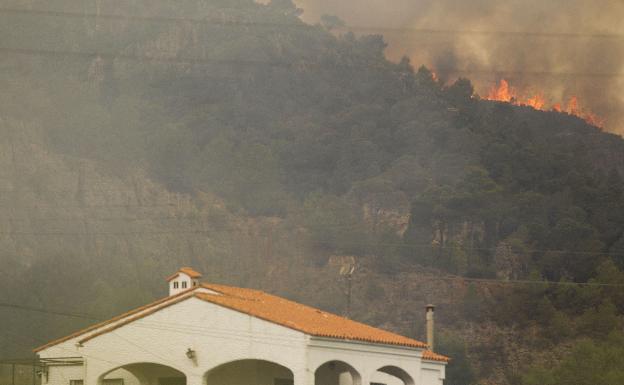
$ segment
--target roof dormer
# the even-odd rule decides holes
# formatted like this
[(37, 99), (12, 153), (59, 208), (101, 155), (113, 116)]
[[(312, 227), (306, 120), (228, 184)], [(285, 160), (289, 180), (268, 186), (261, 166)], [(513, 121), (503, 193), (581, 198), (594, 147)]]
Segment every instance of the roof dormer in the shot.
[(199, 285), (199, 279), (203, 276), (198, 272), (189, 267), (181, 267), (176, 273), (166, 278), (169, 286), (169, 295), (172, 296), (189, 289), (195, 287)]

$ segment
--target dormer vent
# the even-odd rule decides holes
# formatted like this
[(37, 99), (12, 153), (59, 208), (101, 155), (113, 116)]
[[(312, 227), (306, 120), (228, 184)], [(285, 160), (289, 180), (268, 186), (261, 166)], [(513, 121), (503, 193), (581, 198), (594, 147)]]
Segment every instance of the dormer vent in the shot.
[(203, 276), (198, 272), (189, 267), (181, 267), (178, 271), (167, 278), (169, 289), (169, 295), (172, 296), (178, 294), (191, 288), (199, 285), (199, 279)]

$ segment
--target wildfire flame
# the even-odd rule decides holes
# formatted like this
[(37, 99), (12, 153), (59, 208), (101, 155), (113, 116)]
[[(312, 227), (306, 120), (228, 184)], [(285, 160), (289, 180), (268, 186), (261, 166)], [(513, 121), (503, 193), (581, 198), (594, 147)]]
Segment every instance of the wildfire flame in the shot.
[(501, 79), (499, 84), (492, 87), (485, 98), (488, 100), (505, 102), (521, 106), (528, 106), (538, 110), (546, 111), (550, 110), (559, 112), (563, 112), (581, 118), (591, 125), (602, 128), (606, 120), (586, 109), (580, 107), (578, 97), (571, 95), (563, 109), (561, 103), (552, 104), (548, 108), (546, 99), (541, 93), (530, 96), (523, 96), (504, 79)]

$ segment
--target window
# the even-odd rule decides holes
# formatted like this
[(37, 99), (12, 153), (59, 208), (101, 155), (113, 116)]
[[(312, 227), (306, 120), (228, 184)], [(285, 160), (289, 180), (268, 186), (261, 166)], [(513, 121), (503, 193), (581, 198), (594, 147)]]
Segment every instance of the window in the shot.
[(182, 283), (182, 288), (187, 288), (187, 283), (188, 282), (184, 281)]
[(197, 286), (197, 281), (193, 281), (193, 287)]
[(179, 284), (176, 280), (174, 283), (173, 281), (173, 288), (176, 289), (178, 288)]
[(70, 380), (69, 383), (69, 385), (83, 385), (84, 383), (84, 381), (82, 380)]

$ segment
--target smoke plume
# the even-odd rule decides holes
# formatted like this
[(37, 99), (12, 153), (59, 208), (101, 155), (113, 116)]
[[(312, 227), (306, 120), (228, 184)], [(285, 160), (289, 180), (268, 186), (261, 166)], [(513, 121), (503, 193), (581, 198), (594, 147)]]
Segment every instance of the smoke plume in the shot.
[(471, 78), (479, 95), (487, 95), (489, 89), (503, 78), (520, 93), (526, 95), (540, 94), (551, 104), (565, 104), (573, 95), (578, 97), (580, 107), (592, 111), (606, 120), (605, 130), (624, 134), (624, 13), (624, 2), (612, 1), (570, 0), (553, 0), (549, 1), (527, 0), (492, 1), (488, 0), (298, 0), (298, 5), (305, 10), (303, 18), (313, 23), (323, 14), (331, 14), (342, 18), (355, 33), (382, 33), (389, 44), (387, 51), (388, 59), (397, 60), (404, 55), (409, 56), (415, 66), (424, 64), (433, 69), (441, 79), (450, 82), (459, 77)]

